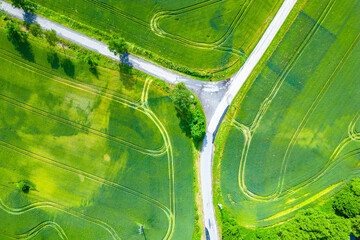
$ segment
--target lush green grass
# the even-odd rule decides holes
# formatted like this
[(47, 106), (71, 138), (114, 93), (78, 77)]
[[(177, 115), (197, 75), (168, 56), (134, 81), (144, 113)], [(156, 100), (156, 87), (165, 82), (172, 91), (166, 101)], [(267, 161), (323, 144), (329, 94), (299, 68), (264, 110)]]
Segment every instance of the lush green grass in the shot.
[(360, 23), (360, 1), (354, 0), (345, 2), (332, 0), (314, 1), (309, 0), (303, 5), (296, 18), (271, 55), (267, 53), (268, 60), (263, 62), (262, 67), (249, 81), (253, 82), (242, 99), (240, 106), (233, 106), (220, 132), (221, 140), (216, 143), (218, 150), (216, 156), (218, 163), (215, 167), (220, 169), (219, 185), (221, 198), (216, 200), (222, 201), (235, 219), (240, 225), (257, 227), (274, 225), (293, 217), (298, 210), (312, 206), (336, 193), (345, 181), (359, 175), (359, 135), (357, 131), (359, 124), (359, 101), (360, 87), (358, 83), (360, 48), (359, 41)]
[[(105, 0), (57, 0), (53, 1), (37, 0), (35, 2), (58, 13), (62, 14), (79, 22), (104, 31), (117, 33), (136, 46), (151, 52), (147, 53), (134, 47), (131, 51), (165, 66), (194, 76), (199, 78), (216, 80), (228, 77), (237, 71), (251, 52), (281, 5), (282, 0), (271, 1), (247, 0), (238, 1), (234, 0), (224, 1), (219, 0), (203, 1), (196, 0), (176, 1), (152, 1), (148, 0), (139, 2), (129, 0), (123, 1)], [(47, 14), (45, 10), (38, 11), (51, 18), (51, 14)], [(104, 38), (104, 34), (92, 32)], [(80, 25), (71, 25), (75, 28)], [(57, 16), (55, 20), (61, 20)]]
[[(130, 73), (99, 67), (91, 71), (86, 63), (36, 44), (32, 40), (23, 42), (9, 42), (4, 31), (0, 28), (0, 100), (0, 220), (1, 237), (30, 237), (36, 235), (48, 239), (144, 239), (144, 235), (139, 234), (138, 229), (142, 224), (147, 239), (191, 239), (194, 227), (193, 154), (194, 148), (191, 140), (182, 131), (175, 107), (167, 93), (152, 79), (134, 71)], [(29, 186), (28, 190), (23, 186)]]

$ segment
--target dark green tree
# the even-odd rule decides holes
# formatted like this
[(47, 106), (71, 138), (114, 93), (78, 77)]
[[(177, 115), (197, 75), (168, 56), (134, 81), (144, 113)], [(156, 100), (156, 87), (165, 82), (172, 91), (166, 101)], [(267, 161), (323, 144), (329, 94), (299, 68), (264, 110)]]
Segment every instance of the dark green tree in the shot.
[(28, 36), (27, 33), (22, 31), (19, 24), (15, 22), (9, 21), (11, 22), (7, 22), (6, 27), (7, 37), (12, 40), (19, 41), (24, 40), (22, 39), (27, 39)]
[(333, 206), (333, 207), (337, 214), (350, 218), (357, 217), (355, 216), (360, 215), (360, 179), (355, 179), (346, 187), (345, 187), (343, 191), (334, 197)]
[(54, 47), (59, 41), (59, 39), (56, 34), (56, 31), (52, 29), (53, 30), (45, 31), (44, 34), (46, 39), (49, 44)]
[(32, 1), (26, 0), (11, 0), (13, 6), (17, 8), (21, 8), (25, 11), (34, 13), (32, 12), (35, 12), (38, 8), (38, 6), (34, 3)]
[(280, 239), (287, 239), (291, 240), (296, 239), (307, 239), (311, 240), (326, 239), (349, 239), (349, 235), (351, 231), (351, 228), (349, 220), (340, 217), (334, 214), (326, 214), (322, 212), (314, 210), (307, 210), (298, 213), (295, 218), (286, 224), (282, 225), (279, 229), (279, 233)]
[(113, 38), (108, 42), (108, 47), (110, 51), (117, 55), (121, 57), (123, 54), (128, 52), (128, 46), (123, 38), (118, 37), (118, 36), (115, 35), (111, 37)]
[(39, 24), (37, 23), (33, 24), (32, 23), (29, 27), (29, 32), (35, 37), (42, 37), (43, 32)]
[(201, 108), (201, 104), (197, 101), (192, 93), (186, 87), (184, 83), (178, 83), (175, 87), (171, 92), (171, 97), (178, 111), (183, 118), (187, 124), (191, 136), (195, 142), (200, 142), (205, 135), (206, 131), (206, 119), (203, 112)]

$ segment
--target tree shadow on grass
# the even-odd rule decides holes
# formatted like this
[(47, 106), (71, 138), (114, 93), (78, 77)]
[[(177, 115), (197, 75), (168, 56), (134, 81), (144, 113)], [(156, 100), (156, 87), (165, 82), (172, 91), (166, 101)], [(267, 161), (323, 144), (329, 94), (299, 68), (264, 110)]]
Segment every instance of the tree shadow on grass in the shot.
[(119, 65), (120, 75), (120, 79), (126, 89), (131, 90), (132, 90), (137, 82), (137, 80), (134, 74), (133, 69), (132, 67), (125, 64), (120, 63)]
[(91, 66), (90, 65), (89, 70), (96, 78), (99, 78), (99, 74), (96, 66)]
[(8, 36), (8, 40), (14, 45), (16, 51), (25, 59), (31, 62), (35, 62), (35, 60), (31, 45), (27, 39), (25, 38), (9, 38)]
[(50, 64), (53, 70), (54, 69), (58, 69), (60, 66), (60, 60), (57, 53), (56, 52), (52, 50), (53, 51), (48, 52), (47, 55), (47, 60), (49, 64), (50, 62)]
[(61, 66), (64, 70), (65, 74), (70, 77), (74, 77), (75, 73), (75, 67), (73, 63), (70, 59), (67, 58), (62, 61)]

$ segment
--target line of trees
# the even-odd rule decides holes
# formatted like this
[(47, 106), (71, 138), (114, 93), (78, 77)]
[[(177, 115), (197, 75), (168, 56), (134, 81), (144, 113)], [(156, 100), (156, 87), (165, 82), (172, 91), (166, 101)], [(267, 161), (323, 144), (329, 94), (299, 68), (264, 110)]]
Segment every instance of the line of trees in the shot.
[(45, 37), (45, 38), (49, 45), (53, 47), (57, 45), (59, 41), (59, 39), (57, 35), (56, 36), (56, 31), (52, 29), (52, 30), (45, 31), (47, 30), (42, 30), (39, 24), (38, 23), (32, 24), (24, 24), (28, 31), (23, 30), (21, 25), (18, 22), (9, 20), (6, 25), (6, 29), (7, 35), (10, 40), (17, 40), (15, 41), (25, 40), (29, 37), (28, 32), (33, 35), (34, 37), (38, 37), (40, 38)]

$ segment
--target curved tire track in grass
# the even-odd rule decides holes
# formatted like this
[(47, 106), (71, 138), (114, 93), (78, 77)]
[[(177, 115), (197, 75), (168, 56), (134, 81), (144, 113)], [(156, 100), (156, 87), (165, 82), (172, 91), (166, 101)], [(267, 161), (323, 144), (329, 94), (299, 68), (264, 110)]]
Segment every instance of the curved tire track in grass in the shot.
[(219, 39), (213, 42), (209, 43), (194, 41), (178, 35), (169, 33), (164, 30), (160, 27), (160, 23), (162, 19), (168, 16), (172, 16), (181, 14), (187, 12), (210, 6), (211, 5), (222, 2), (228, 0), (211, 0), (184, 7), (176, 10), (160, 11), (154, 14), (152, 18), (150, 23), (151, 29), (155, 34), (161, 37), (168, 38), (189, 46), (198, 48), (203, 49), (218, 50), (232, 53), (241, 57), (245, 62), (246, 58), (245, 54), (238, 50), (229, 47), (225, 47), (221, 46), (229, 37), (233, 32), (237, 26), (241, 23), (242, 18), (247, 12), (252, 4), (254, 0), (246, 0), (225, 32)]
[[(53, 228), (57, 233), (59, 237), (63, 240), (68, 240), (68, 238), (66, 234), (59, 224), (55, 222), (51, 221), (44, 221), (39, 224), (33, 228), (22, 234), (18, 234), (10, 236), (6, 235), (3, 235), (10, 238), (17, 239), (25, 239), (25, 240), (33, 238), (46, 228)], [(8, 206), (6, 206), (7, 210), (5, 211), (9, 213), (10, 214), (14, 214)], [(3, 203), (1, 199), (0, 200), (0, 209), (4, 209), (5, 208)], [(1, 232), (0, 235), (2, 235)]]
[(1, 209), (9, 214), (14, 215), (21, 215), (27, 212), (29, 212), (38, 209), (45, 208), (49, 208), (54, 209), (69, 215), (85, 220), (94, 224), (102, 228), (108, 232), (112, 237), (113, 239), (120, 240), (120, 239), (116, 232), (111, 226), (104, 222), (98, 219), (89, 216), (79, 212), (72, 210), (61, 205), (53, 202), (39, 202), (30, 204), (19, 208), (11, 207), (5, 204), (1, 198), (0, 199), (0, 209)]

